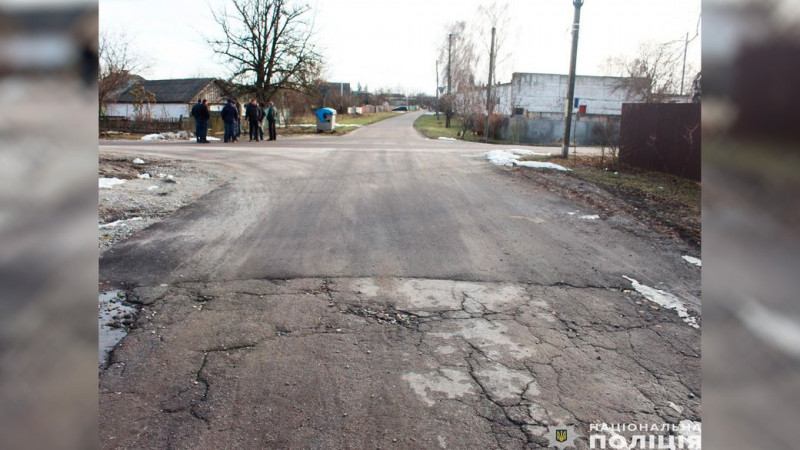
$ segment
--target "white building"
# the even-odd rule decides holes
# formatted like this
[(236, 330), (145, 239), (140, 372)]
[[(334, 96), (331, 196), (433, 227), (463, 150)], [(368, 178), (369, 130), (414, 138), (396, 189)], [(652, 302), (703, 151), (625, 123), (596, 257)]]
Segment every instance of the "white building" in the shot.
[[(511, 83), (498, 85), (493, 89), (498, 103), (494, 111), (501, 114), (522, 114), (538, 118), (560, 118), (564, 116), (568, 86), (568, 75), (530, 73), (513, 73)], [(639, 101), (639, 99), (629, 97), (627, 90), (622, 87), (623, 78), (603, 76), (576, 76), (574, 97), (578, 99), (578, 105), (586, 107), (586, 114), (621, 116), (622, 103)]]
[(163, 80), (145, 80), (138, 77), (133, 77), (125, 89), (112, 101), (107, 104), (105, 110), (105, 117), (125, 117), (131, 119), (135, 117), (134, 98), (133, 92), (139, 84), (147, 91), (155, 94), (155, 101), (145, 106), (148, 110), (151, 119), (177, 119), (181, 117), (189, 117), (192, 106), (200, 99), (207, 99), (212, 111), (219, 111), (231, 96), (223, 81), (212, 78), (173, 79)]

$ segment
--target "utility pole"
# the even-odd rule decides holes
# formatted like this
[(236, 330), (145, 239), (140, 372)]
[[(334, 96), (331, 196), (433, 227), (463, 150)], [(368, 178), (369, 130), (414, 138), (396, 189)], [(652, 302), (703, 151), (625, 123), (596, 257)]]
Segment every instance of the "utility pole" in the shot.
[(484, 132), (484, 141), (488, 142), (490, 118), (492, 110), (491, 105), (492, 84), (493, 76), (495, 39), (496, 28), (492, 26), (491, 35), (490, 57), (489, 64), (489, 75), (487, 87), (487, 101), (486, 105), (487, 114)]
[(439, 120), (439, 62), (437, 58), (436, 63), (436, 88), (435, 92), (436, 96), (436, 103), (435, 105), (437, 123)]
[(567, 159), (569, 155), (569, 150), (573, 102), (574, 97), (576, 64), (580, 21), (580, 8), (583, 6), (584, 0), (573, 0), (574, 8), (574, 17), (572, 31), (572, 45), (570, 63), (570, 67), (566, 108), (564, 133), (564, 137), (562, 147), (562, 158)]
[(686, 65), (687, 53), (689, 42), (689, 34), (687, 31), (686, 35), (685, 42), (683, 59), (682, 74), (681, 80), (680, 95), (683, 95), (684, 91), (684, 87), (685, 75)]
[(448, 53), (447, 80), (447, 96), (448, 96), (445, 114), (446, 116), (446, 128), (451, 128), (452, 100), (450, 95), (451, 93), (451, 64), (452, 60), (451, 55), (452, 39), (453, 33), (449, 34)]

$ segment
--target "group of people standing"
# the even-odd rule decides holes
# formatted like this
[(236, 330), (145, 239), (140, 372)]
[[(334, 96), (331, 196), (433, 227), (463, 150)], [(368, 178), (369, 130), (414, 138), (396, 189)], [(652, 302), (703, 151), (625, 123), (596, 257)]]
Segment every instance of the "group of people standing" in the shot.
[[(266, 123), (267, 128), (268, 140), (273, 141), (277, 139), (276, 126), (276, 112), (273, 102), (259, 103), (254, 98), (245, 106), (244, 115), (249, 124), (249, 141), (263, 141), (265, 132), (264, 128)], [(221, 117), (224, 123), (224, 143), (238, 142), (238, 138), (242, 134), (240, 121), (242, 113), (240, 104), (232, 99), (228, 99), (227, 104), (221, 109)], [(191, 115), (195, 120), (196, 126), (197, 143), (208, 143), (207, 135), (210, 113), (206, 98), (202, 99), (192, 108)]]

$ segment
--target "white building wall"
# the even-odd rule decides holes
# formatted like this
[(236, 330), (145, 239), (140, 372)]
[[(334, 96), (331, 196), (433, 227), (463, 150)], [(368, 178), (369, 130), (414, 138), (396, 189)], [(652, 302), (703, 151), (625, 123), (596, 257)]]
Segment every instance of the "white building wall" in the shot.
[[(150, 107), (151, 117), (155, 119), (166, 118), (176, 119), (182, 116), (189, 117), (190, 111), (190, 105), (184, 104), (168, 104), (152, 104)], [(106, 116), (121, 116), (129, 118), (134, 118), (135, 112), (133, 104), (127, 103), (113, 103), (107, 105), (106, 112)]]
[[(565, 111), (568, 82), (568, 75), (520, 73), (514, 73), (511, 83), (497, 86), (498, 105), (496, 109), (497, 113), (510, 114), (513, 107), (523, 108), (528, 112), (550, 116), (557, 115), (562, 117)], [(621, 115), (621, 109), (622, 103), (632, 101), (624, 89), (615, 89), (620, 79), (615, 77), (576, 76), (575, 91), (575, 97), (579, 99), (579, 105), (587, 105), (587, 114), (610, 115)]]

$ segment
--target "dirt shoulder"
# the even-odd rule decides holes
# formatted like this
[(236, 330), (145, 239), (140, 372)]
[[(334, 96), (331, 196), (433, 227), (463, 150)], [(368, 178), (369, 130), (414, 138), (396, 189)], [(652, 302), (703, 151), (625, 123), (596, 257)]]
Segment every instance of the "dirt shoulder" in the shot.
[(99, 174), (98, 217), (99, 225), (98, 244), (101, 253), (141, 230), (148, 227), (214, 189), (226, 180), (219, 172), (193, 162), (164, 158), (139, 158), (104, 152), (99, 154)]
[(701, 212), (700, 183), (656, 172), (647, 172), (632, 168), (601, 163), (598, 156), (581, 156), (576, 159), (571, 157), (566, 161), (560, 158), (536, 158), (536, 160), (552, 162), (572, 169), (568, 172), (521, 168), (516, 171), (516, 176), (523, 177), (548, 190), (566, 198), (579, 200), (600, 211), (601, 216), (621, 215), (634, 219), (654, 231), (668, 235), (696, 249), (701, 247)]

